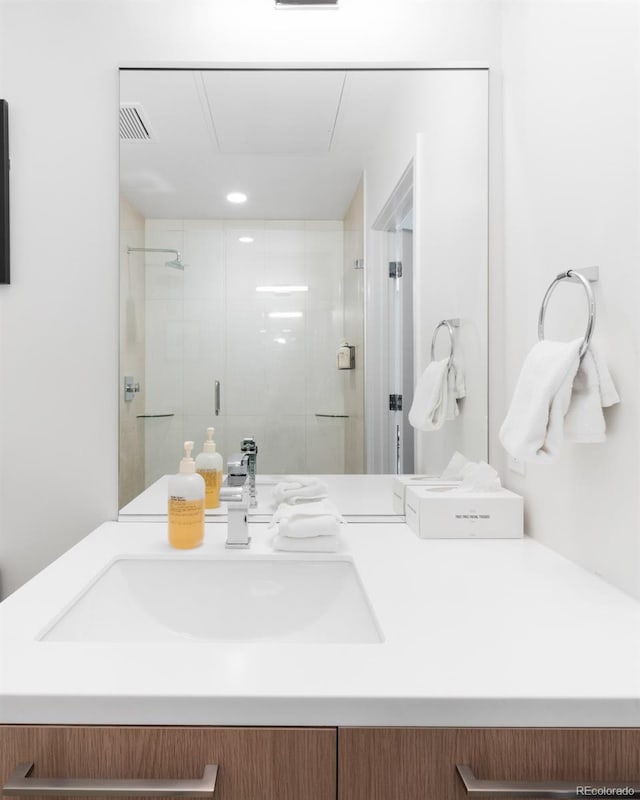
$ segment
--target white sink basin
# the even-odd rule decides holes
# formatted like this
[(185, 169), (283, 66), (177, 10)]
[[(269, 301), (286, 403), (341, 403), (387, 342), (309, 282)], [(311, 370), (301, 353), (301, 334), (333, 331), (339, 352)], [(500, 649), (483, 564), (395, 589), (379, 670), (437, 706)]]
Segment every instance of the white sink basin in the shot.
[(84, 591), (73, 603), (58, 616), (39, 638), (46, 641), (141, 642), (196, 641), (203, 642), (297, 642), (320, 643), (374, 643), (382, 640), (375, 618), (353, 563), (347, 558), (230, 557), (224, 558), (184, 557), (146, 558), (124, 557), (114, 560)]

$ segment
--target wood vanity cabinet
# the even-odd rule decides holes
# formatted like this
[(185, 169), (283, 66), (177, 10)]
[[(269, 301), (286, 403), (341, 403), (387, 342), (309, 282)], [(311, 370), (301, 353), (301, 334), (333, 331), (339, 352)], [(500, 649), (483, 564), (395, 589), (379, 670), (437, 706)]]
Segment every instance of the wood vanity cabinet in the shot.
[(469, 765), (478, 779), (506, 781), (569, 781), (581, 783), (620, 782), (640, 783), (640, 729), (406, 728), (340, 728), (339, 733), (338, 762), (338, 800), (464, 800), (467, 796), (455, 764)]
[(336, 756), (337, 732), (335, 728), (256, 728), (69, 726), (13, 726), (0, 726), (0, 777), (3, 785), (18, 763), (35, 762), (32, 777), (61, 778), (153, 778), (192, 779), (201, 777), (205, 764), (217, 764), (219, 768), (214, 796), (218, 800), (336, 800)]
[(33, 778), (190, 779), (201, 778), (205, 764), (218, 764), (219, 770), (214, 796), (215, 800), (448, 800), (466, 800), (467, 796), (455, 764), (469, 764), (478, 779), (522, 781), (564, 780), (589, 783), (627, 781), (640, 784), (640, 729), (376, 728), (259, 728), (72, 726), (30, 726), (0, 725), (0, 778), (3, 785), (19, 762), (35, 762)]

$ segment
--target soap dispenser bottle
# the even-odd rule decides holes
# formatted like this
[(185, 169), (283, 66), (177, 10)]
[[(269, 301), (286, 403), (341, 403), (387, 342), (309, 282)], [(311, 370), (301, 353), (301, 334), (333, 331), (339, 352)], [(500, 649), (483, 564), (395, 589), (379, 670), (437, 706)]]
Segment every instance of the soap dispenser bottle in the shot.
[(189, 549), (199, 546), (204, 538), (205, 512), (204, 506), (205, 488), (205, 483), (202, 477), (196, 473), (195, 461), (191, 456), (194, 443), (189, 441), (184, 443), (185, 455), (180, 462), (179, 474), (169, 476), (168, 495), (168, 534), (170, 546), (181, 549)]
[(205, 485), (205, 509), (214, 509), (220, 507), (220, 501), (219, 497), (222, 480), (223, 470), (223, 460), (221, 454), (216, 451), (216, 445), (213, 440), (214, 428), (210, 426), (207, 430), (207, 439), (204, 443), (202, 452), (196, 457), (195, 464), (197, 473), (204, 479)]

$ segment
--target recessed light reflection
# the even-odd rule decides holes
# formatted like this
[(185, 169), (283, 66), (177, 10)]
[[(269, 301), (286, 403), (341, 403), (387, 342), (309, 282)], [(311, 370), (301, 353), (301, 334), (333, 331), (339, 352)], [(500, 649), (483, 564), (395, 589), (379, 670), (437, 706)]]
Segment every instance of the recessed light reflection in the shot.
[(281, 344), (286, 344), (287, 342), (287, 340), (286, 339), (282, 337), (279, 337), (274, 339), (274, 342)]
[(293, 330), (288, 328), (286, 329), (282, 329), (282, 333), (291, 333), (292, 331)]
[(266, 286), (256, 286), (256, 292), (280, 294), (287, 294), (292, 293), (307, 292), (309, 288), (307, 285), (268, 285)]
[(261, 333), (265, 333), (268, 331), (265, 329), (260, 329), (259, 332)]
[(238, 242), (245, 244), (253, 243), (254, 242), (254, 238), (249, 236), (242, 236), (238, 238)]
[(301, 318), (304, 314), (300, 311), (291, 311), (289, 312), (269, 312), (267, 317), (277, 319)]
[(238, 204), (246, 202), (248, 196), (244, 193), (235, 191), (227, 194), (226, 199), (231, 203)]

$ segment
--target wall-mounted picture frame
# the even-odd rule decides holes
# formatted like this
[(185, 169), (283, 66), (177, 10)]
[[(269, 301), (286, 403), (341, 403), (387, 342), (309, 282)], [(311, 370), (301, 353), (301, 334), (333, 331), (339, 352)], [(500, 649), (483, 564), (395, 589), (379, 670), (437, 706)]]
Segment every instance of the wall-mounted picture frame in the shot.
[(8, 101), (0, 99), (0, 284), (10, 284), (10, 237), (9, 214), (9, 171), (10, 167), (9, 154), (8, 109)]

